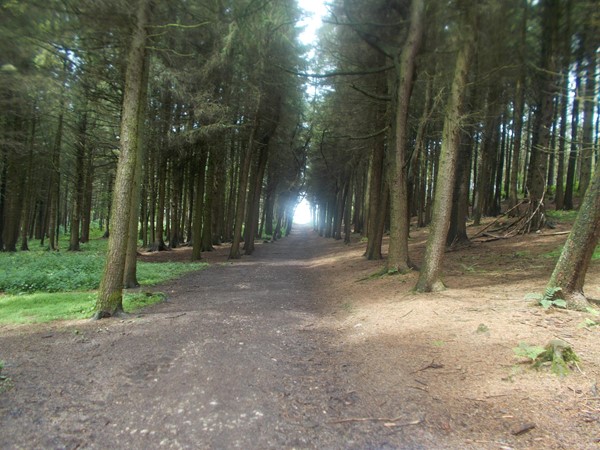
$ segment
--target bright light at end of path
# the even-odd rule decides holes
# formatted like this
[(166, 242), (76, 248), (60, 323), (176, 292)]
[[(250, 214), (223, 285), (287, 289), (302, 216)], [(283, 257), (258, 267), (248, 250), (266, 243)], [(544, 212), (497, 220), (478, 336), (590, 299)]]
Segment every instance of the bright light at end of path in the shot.
[(308, 224), (311, 220), (311, 212), (309, 203), (306, 199), (302, 199), (302, 200), (297, 206), (295, 210), (294, 215), (293, 222), (299, 224)]

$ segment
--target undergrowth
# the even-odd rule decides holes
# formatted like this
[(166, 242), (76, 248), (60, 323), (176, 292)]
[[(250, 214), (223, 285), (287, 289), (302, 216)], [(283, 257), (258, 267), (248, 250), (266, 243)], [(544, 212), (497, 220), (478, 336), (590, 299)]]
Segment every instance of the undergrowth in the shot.
[[(563, 245), (562, 245), (547, 253), (542, 256), (549, 258), (558, 259), (562, 251), (563, 247)], [(592, 256), (592, 260), (600, 260), (600, 246), (597, 246)]]
[[(95, 239), (81, 246), (81, 251), (76, 252), (60, 251), (49, 251), (31, 242), (30, 251), (21, 251), (13, 253), (0, 253), (0, 323), (23, 323), (44, 322), (63, 319), (81, 319), (91, 317), (96, 300), (96, 290), (99, 286), (105, 262), (107, 242), (105, 239)], [(208, 264), (200, 262), (156, 262), (150, 263), (138, 261), (137, 268), (137, 280), (143, 286), (155, 285), (180, 276), (185, 273), (205, 268)], [(123, 300), (125, 310), (129, 312), (159, 301), (163, 298), (162, 294), (138, 294), (125, 293)], [(67, 246), (63, 241), (61, 247), (66, 250)]]
[[(81, 252), (72, 252), (62, 251), (58, 252), (40, 251), (19, 252), (15, 253), (0, 253), (0, 266), (4, 269), (0, 270), (0, 291), (8, 294), (17, 295), (39, 292), (62, 292), (81, 291), (97, 289), (99, 285), (105, 260), (106, 241), (97, 241), (85, 246)], [(138, 281), (143, 285), (154, 285), (188, 272), (205, 268), (207, 263), (186, 263), (176, 262), (154, 263), (138, 262)]]
[(565, 342), (558, 339), (554, 339), (548, 343), (545, 347), (533, 346), (523, 342), (520, 342), (518, 347), (513, 349), (516, 356), (522, 358), (526, 358), (527, 362), (531, 364), (533, 368), (538, 369), (545, 367), (549, 367), (554, 374), (561, 376), (568, 375), (572, 366), (577, 367), (580, 360), (578, 356), (571, 347)]
[(560, 287), (547, 287), (542, 294), (536, 293), (531, 293), (526, 295), (524, 299), (534, 300), (541, 306), (545, 309), (552, 307), (565, 308), (567, 307), (567, 302), (563, 299), (558, 296), (562, 290)]
[(573, 223), (577, 216), (579, 210), (546, 210), (546, 214), (549, 219), (559, 222), (566, 223)]

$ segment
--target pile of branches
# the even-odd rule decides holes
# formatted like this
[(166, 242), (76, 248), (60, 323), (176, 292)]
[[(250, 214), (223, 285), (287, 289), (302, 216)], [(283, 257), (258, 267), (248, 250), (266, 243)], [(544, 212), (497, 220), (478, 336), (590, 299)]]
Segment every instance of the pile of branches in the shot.
[[(507, 239), (520, 234), (527, 234), (533, 232), (538, 232), (546, 225), (551, 226), (547, 223), (544, 204), (544, 197), (538, 201), (532, 201), (528, 199), (523, 200), (508, 210), (476, 233), (471, 239), (474, 239), (482, 236), (485, 237), (484, 242), (502, 239)], [(515, 217), (511, 216), (514, 211), (520, 212)], [(506, 221), (502, 220), (506, 217), (510, 218)], [(525, 204), (527, 208), (522, 208)]]

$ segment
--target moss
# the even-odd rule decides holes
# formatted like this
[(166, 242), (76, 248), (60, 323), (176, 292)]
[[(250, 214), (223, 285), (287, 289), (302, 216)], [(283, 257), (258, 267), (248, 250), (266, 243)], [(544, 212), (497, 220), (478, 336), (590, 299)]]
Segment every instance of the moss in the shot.
[(580, 361), (577, 355), (567, 343), (558, 339), (556, 339), (549, 342), (542, 353), (537, 356), (534, 363), (534, 367), (539, 368), (543, 366), (550, 365), (552, 372), (561, 376), (567, 375), (570, 371), (570, 366), (575, 365)]

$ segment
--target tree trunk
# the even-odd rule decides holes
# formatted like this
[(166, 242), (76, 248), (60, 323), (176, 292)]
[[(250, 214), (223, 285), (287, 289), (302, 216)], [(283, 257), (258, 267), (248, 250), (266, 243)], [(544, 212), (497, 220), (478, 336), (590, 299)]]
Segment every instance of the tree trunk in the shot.
[(387, 271), (405, 273), (409, 271), (411, 266), (408, 253), (409, 222), (406, 216), (408, 212), (408, 199), (406, 173), (406, 152), (408, 128), (408, 111), (412, 91), (416, 62), (416, 57), (420, 47), (424, 30), (425, 0), (411, 0), (411, 17), (408, 35), (400, 55), (394, 58), (397, 86), (394, 99), (395, 99), (394, 147), (392, 153), (390, 184), (390, 240), (387, 263)]
[(240, 244), (242, 237), (242, 226), (246, 206), (247, 188), (251, 162), (254, 151), (254, 142), (255, 134), (259, 125), (257, 121), (253, 126), (250, 133), (247, 146), (240, 169), (235, 212), (233, 239), (232, 245), (230, 249), (229, 259), (241, 259)]
[(135, 165), (133, 179), (131, 187), (131, 200), (127, 247), (124, 273), (123, 284), (126, 289), (136, 288), (140, 285), (137, 279), (138, 220), (140, 215), (141, 186), (143, 178), (143, 163), (145, 146), (144, 135), (145, 137), (144, 128), (146, 114), (148, 82), (149, 76), (149, 59), (145, 56), (143, 64), (143, 72), (139, 97), (140, 104), (138, 109), (137, 140), (137, 154), (135, 160)]
[(382, 259), (381, 249), (384, 229), (384, 224), (385, 216), (384, 209), (386, 205), (383, 201), (385, 191), (387, 188), (384, 178), (384, 168), (385, 140), (383, 135), (377, 137), (372, 147), (372, 152), (370, 168), (369, 187), (369, 197), (367, 227), (367, 247), (365, 255), (368, 260), (377, 260)]
[(577, 160), (579, 151), (578, 144), (579, 114), (580, 97), (582, 93), (581, 86), (580, 65), (581, 61), (579, 60), (575, 78), (575, 92), (572, 106), (571, 127), (571, 142), (569, 156), (568, 158), (566, 184), (564, 198), (564, 210), (572, 210), (574, 207), (574, 201), (575, 179)]
[(248, 207), (246, 223), (247, 231), (245, 234), (246, 238), (244, 249), (246, 255), (252, 254), (255, 248), (254, 243), (258, 222), (260, 210), (260, 201), (264, 176), (268, 159), (268, 143), (271, 136), (267, 136), (260, 145), (257, 164), (255, 169), (254, 180), (248, 200)]
[(213, 240), (213, 203), (215, 199), (215, 171), (216, 167), (215, 160), (216, 156), (215, 151), (211, 149), (208, 156), (208, 165), (205, 186), (205, 196), (203, 206), (202, 233), (201, 242), (201, 251), (213, 251), (214, 249), (212, 244)]
[[(27, 171), (23, 179), (25, 184), (24, 200), (23, 209), (21, 235), (21, 251), (29, 251), (28, 241), (32, 216), (32, 207), (33, 201), (35, 180), (34, 171), (34, 153), (36, 132), (37, 118), (34, 111), (32, 115), (32, 120), (29, 140), (28, 144), (29, 150), (27, 165)], [(2, 220), (1, 215), (0, 216), (0, 220)]]
[(451, 92), (446, 111), (442, 136), (442, 145), (436, 181), (436, 189), (433, 208), (433, 215), (421, 270), (415, 290), (419, 292), (429, 292), (443, 289), (444, 285), (440, 278), (441, 265), (445, 249), (452, 208), (452, 202), (461, 132), (464, 119), (464, 107), (467, 88), (468, 74), (475, 47), (476, 38), (475, 11), (476, 6), (462, 5), (467, 9), (463, 11), (464, 17), (464, 22), (460, 29), (460, 35), (463, 40), (462, 45), (458, 52)]
[(199, 148), (200, 154), (196, 177), (195, 193), (193, 214), (192, 235), (192, 261), (201, 260), (202, 242), (202, 215), (204, 207), (205, 179), (206, 169), (206, 165), (208, 154), (208, 150), (201, 147)]
[[(595, 43), (587, 43), (585, 74), (585, 85), (583, 91), (583, 112), (582, 135), (581, 167), (580, 174), (579, 191), (582, 195), (587, 192), (587, 188), (590, 182), (593, 164), (594, 134), (594, 111), (595, 107), (598, 103), (598, 98), (596, 94), (596, 47)], [(592, 40), (592, 36), (585, 36), (588, 41)], [(587, 34), (591, 33), (588, 29)]]
[(525, 231), (537, 231), (545, 225), (545, 203), (544, 196), (546, 189), (546, 177), (548, 170), (548, 159), (550, 139), (550, 131), (552, 127), (554, 98), (556, 90), (556, 77), (555, 73), (557, 65), (555, 60), (556, 38), (558, 30), (558, 0), (544, 0), (542, 4), (542, 40), (541, 71), (537, 89), (538, 96), (530, 160), (528, 170), (527, 185), (529, 196), (529, 225)]
[(85, 169), (85, 161), (87, 142), (87, 111), (85, 111), (86, 105), (84, 106), (84, 111), (79, 114), (78, 131), (77, 141), (75, 143), (75, 173), (73, 189), (73, 205), (71, 223), (71, 232), (68, 251), (80, 251), (80, 228), (83, 208)]
[(555, 203), (556, 210), (564, 209), (564, 199), (565, 159), (566, 138), (568, 103), (569, 103), (568, 96), (569, 72), (567, 68), (562, 72), (563, 84), (561, 92), (560, 115), (560, 125), (559, 129), (557, 154), (558, 162), (556, 182)]
[(92, 217), (93, 182), (94, 177), (93, 156), (93, 151), (91, 146), (86, 146), (86, 162), (84, 171), (85, 175), (82, 211), (81, 233), (80, 242), (85, 243), (89, 242), (90, 238), (90, 232)]
[(64, 114), (64, 100), (62, 98), (59, 112), (57, 129), (54, 142), (51, 159), (49, 193), (50, 196), (49, 201), (48, 238), (48, 246), (49, 250), (58, 250), (58, 222), (59, 208), (60, 186), (60, 160), (63, 134)]
[(4, 251), (4, 229), (6, 206), (6, 181), (8, 173), (7, 166), (7, 155), (8, 151), (4, 146), (0, 146), (0, 154), (1, 158), (0, 163), (1, 170), (0, 177), (0, 251)]
[(575, 222), (564, 246), (556, 266), (548, 283), (549, 288), (562, 288), (558, 296), (566, 300), (569, 308), (585, 310), (589, 305), (583, 293), (583, 288), (587, 271), (600, 237), (600, 164), (596, 164), (594, 177), (583, 200)]
[(111, 217), (112, 228), (109, 239), (107, 255), (104, 272), (99, 289), (94, 318), (98, 319), (122, 314), (123, 310), (122, 301), (122, 293), (125, 264), (130, 224), (132, 189), (135, 177), (136, 163), (140, 149), (139, 136), (140, 109), (145, 101), (142, 97), (144, 76), (144, 63), (146, 51), (146, 28), (149, 18), (149, 0), (139, 0), (136, 13), (136, 20), (128, 53), (120, 131), (121, 145), (114, 190)]
[(352, 188), (353, 183), (351, 179), (348, 182), (345, 198), (344, 213), (344, 243), (348, 245), (351, 241), (351, 221), (352, 203), (352, 199), (353, 195)]
[(462, 132), (460, 140), (460, 144), (453, 197), (451, 218), (446, 243), (447, 246), (455, 246), (464, 245), (469, 243), (466, 224), (469, 206), (469, 189), (470, 183), (472, 147), (473, 145), (472, 132)]
[(494, 215), (493, 201), (494, 193), (494, 168), (497, 164), (498, 142), (500, 119), (499, 113), (502, 105), (499, 99), (499, 92), (494, 89), (488, 93), (487, 100), (486, 115), (487, 119), (485, 125), (483, 140), (479, 154), (475, 200), (473, 207), (474, 224), (479, 225), (483, 216), (490, 216)]

